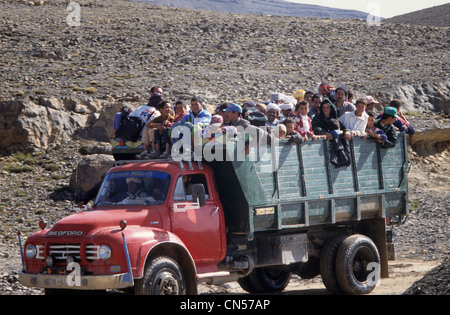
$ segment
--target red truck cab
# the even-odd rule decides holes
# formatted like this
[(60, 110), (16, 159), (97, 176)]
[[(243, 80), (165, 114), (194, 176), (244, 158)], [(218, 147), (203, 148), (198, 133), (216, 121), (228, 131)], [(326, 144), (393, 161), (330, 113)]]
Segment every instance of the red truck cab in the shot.
[(23, 270), (20, 274), (20, 281), (25, 285), (44, 288), (49, 292), (57, 289), (94, 290), (134, 288), (140, 294), (179, 293), (196, 294), (196, 279), (219, 274), (217, 263), (223, 260), (226, 254), (226, 239), (223, 209), (215, 188), (212, 170), (207, 165), (169, 161), (147, 161), (120, 165), (109, 170), (104, 179), (92, 208), (63, 218), (50, 229), (45, 228), (27, 238), (23, 258)]

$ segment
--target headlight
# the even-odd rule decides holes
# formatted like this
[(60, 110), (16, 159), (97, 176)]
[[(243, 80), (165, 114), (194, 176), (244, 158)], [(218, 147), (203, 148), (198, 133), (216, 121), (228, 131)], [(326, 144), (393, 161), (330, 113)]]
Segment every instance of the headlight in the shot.
[(36, 257), (37, 253), (37, 251), (36, 246), (35, 246), (32, 244), (28, 244), (26, 247), (25, 252), (26, 256), (31, 259)]
[(109, 246), (105, 245), (101, 245), (99, 249), (99, 257), (104, 260), (105, 260), (111, 257), (111, 248)]

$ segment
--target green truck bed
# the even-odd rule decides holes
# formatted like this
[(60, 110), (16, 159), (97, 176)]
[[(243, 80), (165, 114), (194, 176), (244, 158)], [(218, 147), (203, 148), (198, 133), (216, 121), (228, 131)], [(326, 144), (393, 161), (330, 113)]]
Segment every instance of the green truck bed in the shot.
[(245, 161), (217, 162), (208, 163), (214, 170), (216, 186), (219, 191), (224, 208), (228, 232), (252, 235), (256, 232), (297, 228), (307, 228), (313, 226), (376, 218), (395, 217), (401, 218), (409, 214), (408, 203), (407, 177), (408, 165), (406, 137), (402, 132), (398, 137), (397, 147), (390, 149), (383, 149), (375, 141), (355, 137), (350, 143), (351, 166), (336, 168), (329, 162), (331, 153), (328, 141), (324, 140), (309, 142), (299, 145), (293, 145), (281, 140), (271, 158), (265, 161), (250, 161), (248, 156)]

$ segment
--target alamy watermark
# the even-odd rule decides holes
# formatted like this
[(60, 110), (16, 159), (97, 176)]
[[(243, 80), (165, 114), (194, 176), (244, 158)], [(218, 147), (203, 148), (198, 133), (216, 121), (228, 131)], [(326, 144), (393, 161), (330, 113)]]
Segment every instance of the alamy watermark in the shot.
[(375, 286), (380, 284), (381, 267), (379, 263), (375, 262), (372, 262), (368, 264), (366, 269), (367, 271), (371, 271), (368, 275), (366, 280), (368, 285), (371, 286)]
[(79, 3), (75, 2), (70, 2), (65, 10), (70, 12), (66, 18), (66, 22), (69, 26), (73, 27), (77, 27), (81, 26), (81, 7)]
[(79, 264), (75, 262), (71, 262), (70, 264), (69, 262), (66, 268), (67, 271), (71, 271), (66, 278), (66, 283), (69, 287), (76, 286), (81, 286), (81, 268)]
[(368, 25), (371, 26), (380, 26), (381, 24), (381, 6), (379, 3), (375, 2), (370, 2), (367, 6), (367, 10), (369, 14), (366, 19)]

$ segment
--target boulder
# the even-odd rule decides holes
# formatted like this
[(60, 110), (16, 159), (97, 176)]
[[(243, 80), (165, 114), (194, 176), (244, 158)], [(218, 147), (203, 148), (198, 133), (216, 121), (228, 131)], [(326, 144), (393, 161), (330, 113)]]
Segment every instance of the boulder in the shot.
[(399, 87), (393, 91), (392, 98), (401, 100), (403, 104), (403, 111), (421, 111), (442, 112), (446, 114), (450, 114), (450, 83), (449, 81), (441, 83), (426, 83), (418, 85), (408, 85)]
[(442, 126), (442, 127), (430, 129), (422, 129), (416, 130), (416, 133), (410, 139), (410, 144), (414, 151), (421, 156), (427, 156), (436, 154), (441, 152), (447, 148), (450, 143), (450, 128), (446, 128), (446, 126)]
[(76, 200), (80, 197), (90, 189), (98, 182), (101, 180), (103, 175), (112, 167), (114, 163), (114, 159), (112, 155), (100, 154), (96, 154), (90, 155), (84, 157), (72, 174), (70, 179), (69, 188), (75, 192)]
[[(0, 117), (0, 151), (7, 152), (18, 150), (26, 151), (38, 148), (45, 149), (51, 145), (60, 144), (64, 141), (68, 141), (76, 130), (86, 125), (87, 117), (85, 115), (57, 109), (61, 105), (57, 102), (49, 102), (45, 104), (37, 104), (31, 101), (7, 101), (0, 103), (0, 111), (2, 114)], [(53, 104), (50, 106), (46, 105)]]
[(109, 138), (113, 133), (113, 120), (115, 113), (119, 111), (123, 104), (100, 100), (90, 99), (84, 99), (76, 100), (68, 98), (59, 99), (55, 98), (40, 98), (37, 103), (29, 100), (13, 100), (0, 102), (0, 153), (8, 153), (14, 151), (32, 151), (38, 148), (44, 150), (53, 145), (57, 145), (69, 141), (75, 137), (79, 139), (90, 139), (98, 141), (109, 142)]

